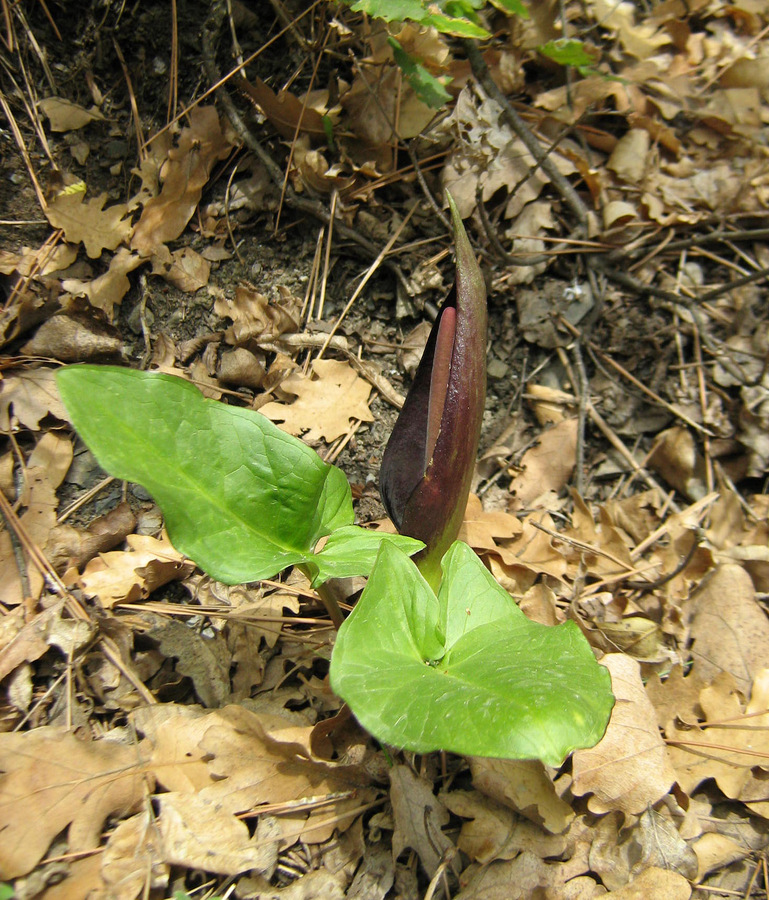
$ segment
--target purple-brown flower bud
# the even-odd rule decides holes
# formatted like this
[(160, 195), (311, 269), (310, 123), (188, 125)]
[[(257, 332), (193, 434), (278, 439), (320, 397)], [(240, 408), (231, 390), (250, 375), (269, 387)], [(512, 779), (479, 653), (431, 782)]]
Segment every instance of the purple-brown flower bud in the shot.
[(427, 581), (436, 587), (440, 580), (440, 560), (456, 538), (463, 519), (477, 455), (486, 393), (486, 346), (487, 320), (485, 284), (454, 201), (449, 195), (455, 234), (456, 262), (455, 285), (439, 311), (413, 382), (384, 453), (380, 475), (382, 498), (389, 515), (400, 532), (423, 541), (427, 546), (415, 559)]

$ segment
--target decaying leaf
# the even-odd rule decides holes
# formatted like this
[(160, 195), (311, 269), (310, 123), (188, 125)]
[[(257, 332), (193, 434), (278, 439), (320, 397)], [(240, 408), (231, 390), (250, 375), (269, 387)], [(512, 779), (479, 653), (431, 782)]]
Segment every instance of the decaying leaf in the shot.
[(397, 765), (390, 770), (391, 793), (395, 826), (393, 837), (393, 857), (397, 858), (404, 849), (408, 847), (416, 851), (428, 875), (432, 877), (445, 853), (453, 846), (441, 828), (448, 823), (448, 812), (433, 793), (431, 784), (413, 773), (406, 765)]
[(85, 201), (85, 191), (66, 191), (59, 194), (47, 207), (46, 214), (53, 227), (62, 229), (69, 243), (83, 243), (88, 256), (93, 259), (98, 258), (104, 250), (114, 250), (130, 237), (133, 225), (127, 217), (128, 211), (126, 204), (118, 203), (104, 208), (107, 198), (107, 193)]
[(50, 414), (63, 421), (67, 421), (67, 415), (55, 385), (53, 368), (41, 367), (36, 369), (27, 369), (6, 377), (0, 383), (0, 430), (6, 432), (11, 430), (11, 414), (24, 427), (34, 431), (39, 430), (41, 419)]
[(219, 631), (210, 636), (206, 637), (180, 622), (171, 620), (148, 632), (149, 637), (158, 642), (160, 651), (164, 656), (175, 658), (177, 672), (192, 679), (196, 694), (204, 706), (216, 708), (224, 705), (230, 694), (230, 680), (229, 673), (231, 661), (226, 642)]
[(297, 373), (283, 380), (281, 386), (284, 391), (296, 395), (297, 400), (290, 404), (284, 404), (273, 401), (261, 407), (259, 411), (282, 426), (289, 434), (301, 435), (309, 442), (323, 440), (330, 442), (346, 433), (355, 418), (370, 423), (374, 418), (367, 404), (371, 389), (370, 384), (359, 376), (346, 362), (320, 359), (314, 362), (312, 367), (315, 378), (309, 378)]
[(597, 813), (619, 810), (629, 814), (640, 813), (667, 793), (676, 777), (658, 728), (653, 708), (644, 691), (638, 663), (623, 654), (609, 654), (601, 661), (612, 672), (612, 687), (616, 701), (605, 736), (594, 748), (576, 751), (573, 757), (573, 792), (578, 795), (591, 793), (588, 803), (591, 810)]
[(81, 106), (65, 98), (57, 97), (48, 97), (38, 102), (38, 107), (49, 120), (51, 130), (55, 132), (65, 132), (77, 130), (95, 121), (103, 121), (104, 117), (98, 109), (87, 110)]
[(133, 534), (127, 537), (128, 550), (105, 553), (90, 562), (80, 578), (80, 583), (87, 596), (96, 596), (104, 608), (111, 608), (116, 602), (133, 602), (147, 598), (152, 591), (170, 581), (183, 579), (193, 571), (194, 566), (175, 550), (167, 538), (157, 539), (150, 536)]
[(105, 820), (112, 814), (125, 816), (144, 800), (152, 785), (152, 777), (144, 768), (135, 746), (128, 746), (113, 740), (85, 741), (62, 728), (40, 727), (30, 732), (0, 734), (0, 807), (0, 878), (9, 879), (26, 874), (41, 860), (53, 839), (67, 828), (69, 848), (73, 852), (97, 848)]
[(230, 152), (231, 146), (222, 129), (215, 107), (196, 105), (189, 111), (190, 126), (183, 129), (175, 146), (168, 149), (166, 160), (156, 174), (162, 181), (162, 188), (158, 194), (145, 202), (142, 214), (134, 230), (130, 248), (143, 256), (150, 256), (163, 244), (178, 237), (192, 216), (215, 163)]
[(721, 566), (703, 583), (694, 600), (691, 633), (693, 644), (691, 651), (695, 662), (695, 668), (701, 680), (707, 680), (722, 672), (729, 673), (746, 696), (749, 692), (754, 679), (767, 662), (767, 648), (769, 644), (769, 619), (757, 601), (751, 578), (740, 565), (726, 564)]
[(545, 431), (540, 435), (537, 445), (526, 452), (521, 461), (522, 472), (513, 478), (509, 488), (513, 494), (515, 509), (538, 507), (537, 500), (549, 491), (559, 491), (568, 482), (576, 462), (577, 419), (567, 419)]

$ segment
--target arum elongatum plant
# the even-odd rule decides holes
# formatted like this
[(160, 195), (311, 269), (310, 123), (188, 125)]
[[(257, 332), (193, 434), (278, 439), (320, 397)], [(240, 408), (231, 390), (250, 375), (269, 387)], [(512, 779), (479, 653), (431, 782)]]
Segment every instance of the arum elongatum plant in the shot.
[(386, 744), (423, 753), (440, 749), (468, 755), (537, 759), (555, 767), (573, 750), (595, 744), (604, 732), (613, 703), (608, 670), (597, 663), (590, 647), (574, 621), (551, 628), (529, 620), (468, 545), (455, 540), (463, 517), (477, 453), (485, 396), (486, 309), (484, 284), (455, 205), (450, 201), (456, 239), (457, 274), (454, 289), (441, 309), (414, 382), (385, 453), (381, 477), (384, 501), (401, 534), (393, 535), (356, 526), (350, 488), (342, 471), (325, 463), (311, 448), (278, 428), (258, 412), (206, 400), (192, 384), (164, 374), (101, 366), (72, 366), (58, 372), (57, 383), (73, 425), (105, 469), (113, 476), (142, 484), (161, 506), (171, 541), (213, 578), (231, 584), (268, 579), (292, 565), (301, 568), (321, 592), (331, 580), (362, 574), (368, 582), (354, 608), (339, 627), (329, 670), (330, 685), (374, 737)]
[(380, 486), (384, 504), (398, 531), (424, 542), (426, 547), (415, 559), (422, 574), (435, 590), (441, 580), (440, 562), (459, 532), (466, 506), (478, 450), (486, 393), (486, 359), (487, 317), (485, 284), (456, 205), (448, 194), (455, 235), (456, 269), (455, 284), (440, 310), (431, 332), (413, 383), (384, 453), (380, 475)]

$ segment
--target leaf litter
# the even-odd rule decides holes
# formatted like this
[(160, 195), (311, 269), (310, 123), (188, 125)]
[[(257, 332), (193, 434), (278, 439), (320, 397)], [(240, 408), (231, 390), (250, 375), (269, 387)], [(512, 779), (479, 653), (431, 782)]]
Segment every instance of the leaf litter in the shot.
[[(0, 681), (0, 876), (21, 896), (162, 896), (201, 884), (242, 897), (411, 897), (444, 889), (444, 896), (676, 898), (765, 889), (759, 865), (766, 848), (768, 709), (766, 351), (765, 220), (765, 9), (747, 2), (721, 10), (701, 0), (687, 11), (665, 3), (644, 17), (631, 3), (566, 4), (570, 38), (589, 34), (592, 69), (559, 78), (536, 48), (562, 35), (551, 16), (496, 21), (508, 40), (487, 48), (482, 59), (504, 94), (519, 101), (533, 143), (523, 136), (456, 43), (413, 23), (378, 30), (341, 7), (336, 18), (313, 20), (355, 64), (326, 72), (328, 88), (277, 76), (281, 60), (245, 72), (260, 128), (274, 128), (267, 156), (243, 161), (243, 134), (208, 100), (132, 154), (122, 147), (128, 116), (91, 79), (89, 96), (29, 98), (48, 120), (24, 122), (22, 142), (45, 132), (60, 164), (46, 189), (43, 212), (55, 235), (19, 231), (0, 255), (5, 294), (0, 415), (4, 531), (0, 535)], [(485, 457), (462, 534), (531, 618), (549, 624), (574, 619), (611, 672), (618, 703), (603, 741), (555, 770), (530, 762), (410, 756), (376, 746), (340, 709), (325, 680), (332, 632), (307, 581), (290, 572), (279, 582), (227, 587), (200, 575), (168, 542), (151, 498), (133, 486), (101, 486), (72, 525), (61, 514), (101, 477), (71, 436), (52, 379), (52, 361), (141, 360), (197, 382), (218, 398), (260, 408), (290, 431), (350, 463), (361, 522), (382, 516), (371, 486), (402, 375), (418, 346), (404, 338), (445, 287), (441, 256), (403, 248), (397, 320), (390, 287), (378, 286), (341, 322), (356, 271), (344, 249), (318, 233), (280, 212), (309, 237), (286, 256), (301, 278), (279, 275), (279, 255), (251, 245), (254, 222), (273, 223), (280, 196), (303, 216), (336, 203), (337, 239), (386, 243), (404, 203), (423, 204), (406, 237), (446, 247), (420, 177), (436, 196), (447, 186), (468, 218), (490, 274), (493, 320)], [(397, 67), (388, 35), (449, 87), (453, 99), (438, 119)], [(556, 175), (579, 187), (586, 228), (576, 229)], [(256, 48), (264, 41), (241, 9), (242, 39)], [(291, 38), (305, 41), (301, 18)]]

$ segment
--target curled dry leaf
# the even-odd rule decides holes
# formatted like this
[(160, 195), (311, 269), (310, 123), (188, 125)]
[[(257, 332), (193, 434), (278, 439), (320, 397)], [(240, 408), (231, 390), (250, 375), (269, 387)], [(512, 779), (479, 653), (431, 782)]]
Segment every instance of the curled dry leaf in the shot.
[(105, 312), (109, 320), (113, 318), (114, 307), (120, 304), (123, 298), (130, 288), (128, 274), (142, 264), (143, 258), (125, 247), (120, 247), (110, 261), (108, 270), (103, 274), (89, 281), (85, 281), (75, 278), (63, 279), (62, 285), (66, 291), (75, 296), (85, 296), (92, 306)]
[(588, 801), (589, 809), (598, 814), (617, 809), (627, 814), (637, 814), (656, 802), (668, 792), (676, 777), (656, 722), (656, 716), (641, 681), (639, 664), (624, 654), (609, 654), (601, 661), (612, 673), (612, 688), (616, 701), (606, 733), (601, 741), (593, 748), (576, 751), (573, 757), (573, 793), (577, 795), (592, 794)]
[(4, 377), (0, 383), (0, 431), (7, 432), (11, 431), (12, 416), (24, 427), (34, 431), (39, 431), (41, 419), (50, 414), (63, 421), (67, 421), (67, 414), (55, 384), (53, 368), (42, 368), (23, 370), (15, 374)]
[(214, 107), (197, 105), (189, 111), (190, 127), (182, 129), (176, 145), (167, 149), (167, 157), (151, 172), (146, 173), (148, 185), (152, 180), (152, 176), (163, 183), (160, 192), (145, 202), (142, 214), (134, 230), (130, 248), (144, 257), (151, 256), (165, 242), (178, 238), (194, 213), (215, 162), (229, 154), (232, 146), (222, 130), (219, 117)]
[(720, 565), (703, 584), (695, 596), (691, 626), (692, 656), (695, 661), (695, 670), (702, 680), (707, 680), (722, 672), (731, 674), (743, 694), (747, 695), (755, 677), (766, 664), (769, 644), (769, 620), (756, 598), (752, 580), (744, 568), (734, 564)]
[(130, 550), (106, 552), (90, 562), (80, 578), (80, 585), (88, 597), (97, 597), (104, 608), (110, 608), (119, 602), (133, 602), (147, 598), (152, 591), (172, 580), (184, 580), (194, 569), (194, 565), (175, 549), (165, 536), (160, 540), (150, 536), (133, 534), (126, 538)]

